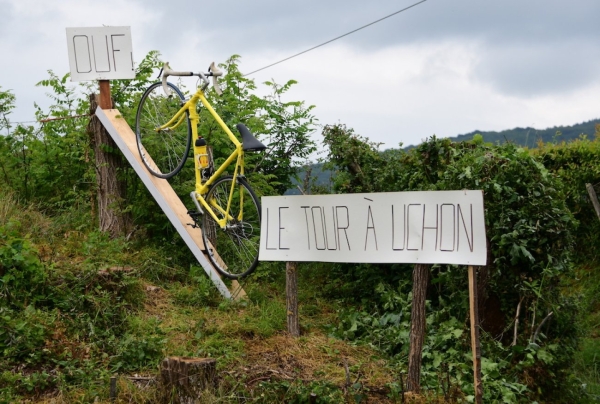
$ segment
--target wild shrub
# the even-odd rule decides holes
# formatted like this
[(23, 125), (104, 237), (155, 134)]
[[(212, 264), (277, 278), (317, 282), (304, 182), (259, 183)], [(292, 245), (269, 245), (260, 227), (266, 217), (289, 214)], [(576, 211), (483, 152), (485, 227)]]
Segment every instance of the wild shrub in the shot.
[(534, 155), (542, 162), (547, 169), (562, 179), (566, 187), (565, 192), (565, 199), (569, 208), (580, 222), (577, 234), (576, 250), (580, 252), (579, 257), (586, 257), (586, 260), (599, 261), (598, 252), (600, 245), (600, 221), (594, 220), (597, 216), (592, 205), (586, 187), (587, 183), (597, 187), (600, 182), (600, 168), (598, 161), (600, 154), (600, 141), (583, 137), (571, 142), (541, 144), (539, 148), (533, 151)]
[(46, 274), (37, 256), (36, 251), (29, 240), (20, 236), (15, 229), (19, 227), (19, 222), (10, 221), (5, 225), (0, 227), (0, 308), (22, 309), (30, 305), (35, 306), (37, 302), (44, 299), (45, 290)]
[[(578, 308), (575, 301), (561, 294), (560, 279), (572, 276), (572, 252), (577, 222), (566, 204), (567, 186), (527, 150), (512, 144), (490, 145), (477, 138), (470, 142), (457, 143), (433, 137), (410, 151), (396, 150), (378, 151), (377, 146), (341, 125), (326, 126), (323, 132), (330, 166), (337, 171), (334, 184), (336, 190), (346, 192), (363, 192), (472, 189), (483, 191), (488, 242), (488, 266), (479, 270), (482, 325), (484, 329), (483, 348), (488, 399), (508, 399), (522, 393), (529, 393), (529, 398), (567, 396), (568, 372), (576, 348), (579, 330), (572, 325)], [(398, 297), (410, 294), (410, 266), (339, 265), (330, 274), (348, 287), (331, 291), (338, 294), (351, 290), (361, 304), (342, 314), (342, 327), (336, 334), (366, 342), (381, 341), (382, 348), (393, 357), (405, 358), (408, 330), (399, 326), (406, 309), (393, 309), (389, 299), (381, 301), (381, 290), (394, 290)], [(431, 387), (440, 383), (438, 370), (441, 363), (447, 364), (451, 378), (467, 394), (472, 394), (472, 387), (464, 381), (464, 367), (471, 365), (464, 355), (469, 352), (467, 325), (468, 311), (466, 268), (437, 265), (431, 268), (432, 281), (428, 291), (428, 314), (426, 342), (423, 351), (424, 384)], [(516, 341), (512, 333), (517, 306), (521, 307)], [(382, 328), (381, 323), (389, 324), (390, 319), (400, 322), (395, 326)], [(373, 282), (381, 282), (387, 287), (373, 287)]]

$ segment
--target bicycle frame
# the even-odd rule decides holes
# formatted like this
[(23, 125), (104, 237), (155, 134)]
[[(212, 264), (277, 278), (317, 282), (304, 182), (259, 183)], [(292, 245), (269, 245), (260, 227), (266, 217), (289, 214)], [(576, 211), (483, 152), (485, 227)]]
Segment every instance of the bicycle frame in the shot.
[[(207, 193), (211, 184), (235, 161), (235, 165), (233, 177), (244, 176), (244, 153), (242, 145), (221, 118), (212, 107), (206, 98), (200, 87), (196, 92), (179, 110), (167, 123), (157, 128), (156, 131), (175, 129), (185, 121), (185, 112), (188, 111), (192, 132), (192, 141), (198, 138), (198, 126), (200, 119), (198, 112), (196, 110), (196, 104), (200, 101), (228, 136), (230, 140), (234, 145), (235, 149), (231, 154), (208, 179), (206, 182), (202, 183), (201, 168), (198, 160), (194, 157), (195, 177), (195, 198), (213, 218), (217, 222), (221, 228), (225, 228), (227, 221), (232, 219), (229, 214), (233, 196), (234, 188), (237, 181), (232, 181), (232, 186), (230, 190), (226, 209), (224, 209), (216, 203), (209, 204), (203, 196)], [(237, 220), (243, 220), (243, 195), (240, 195), (240, 214)], [(213, 207), (224, 215), (224, 219), (219, 219), (214, 212)]]

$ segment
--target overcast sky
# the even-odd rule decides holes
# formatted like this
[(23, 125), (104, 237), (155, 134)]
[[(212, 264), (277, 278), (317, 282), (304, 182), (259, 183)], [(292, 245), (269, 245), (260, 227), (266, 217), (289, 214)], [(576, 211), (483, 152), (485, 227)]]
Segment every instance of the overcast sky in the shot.
[[(313, 112), (322, 124), (343, 123), (386, 148), (418, 143), (431, 135), (446, 137), (477, 130), (498, 130), (529, 126), (541, 129), (558, 125), (569, 125), (600, 117), (600, 23), (600, 2), (596, 0), (559, 1), (554, 0), (428, 0), (415, 7), (325, 46), (253, 75), (258, 84), (271, 79), (281, 83), (293, 78), (299, 82), (288, 94), (287, 100), (302, 100), (317, 107)], [(65, 27), (131, 26), (135, 61), (139, 61), (151, 50), (158, 50), (175, 70), (205, 70), (211, 61), (222, 62), (233, 54), (241, 55), (241, 72), (249, 72), (329, 40), (413, 4), (419, 0), (306, 0), (302, 1), (248, 0), (221, 0), (210, 2), (183, 0), (0, 0), (0, 87), (13, 91), (17, 98), (17, 108), (11, 117), (14, 122), (34, 120), (34, 103), (49, 105), (43, 89), (34, 86), (47, 77), (47, 69), (61, 75), (69, 71)]]

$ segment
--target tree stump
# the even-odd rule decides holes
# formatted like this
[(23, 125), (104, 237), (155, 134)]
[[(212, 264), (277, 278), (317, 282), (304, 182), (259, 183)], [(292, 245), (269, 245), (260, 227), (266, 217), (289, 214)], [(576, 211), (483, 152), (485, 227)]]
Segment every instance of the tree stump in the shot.
[(200, 398), (203, 391), (216, 387), (216, 360), (211, 358), (169, 357), (163, 360), (161, 366), (161, 380), (163, 395), (163, 402), (178, 404), (190, 404), (202, 402)]

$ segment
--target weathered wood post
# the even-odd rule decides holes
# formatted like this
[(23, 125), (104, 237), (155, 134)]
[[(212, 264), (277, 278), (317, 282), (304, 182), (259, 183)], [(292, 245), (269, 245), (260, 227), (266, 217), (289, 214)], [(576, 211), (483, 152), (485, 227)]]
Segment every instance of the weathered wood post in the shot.
[(111, 376), (110, 381), (110, 388), (109, 393), (111, 402), (115, 402), (117, 398), (117, 380), (116, 376)]
[(410, 341), (410, 345), (407, 380), (406, 383), (406, 390), (411, 392), (420, 393), (420, 375), (422, 359), (422, 349), (424, 341), (426, 329), (426, 294), (429, 281), (430, 265), (424, 264), (415, 264), (413, 271), (413, 290), (411, 316)]
[(586, 187), (592, 203), (597, 214), (599, 221), (600, 219), (600, 203), (594, 188), (592, 184), (588, 183), (587, 182)]
[(297, 338), (300, 334), (298, 307), (298, 287), (297, 282), (298, 276), (297, 272), (298, 262), (286, 262), (286, 295), (287, 317), (287, 328), (290, 335)]
[(481, 377), (481, 354), (480, 349), (479, 326), (478, 301), (477, 290), (477, 274), (474, 266), (468, 266), (469, 290), (470, 315), (471, 335), (471, 342), (473, 358), (474, 385), (475, 397), (475, 403), (481, 404), (483, 395)]
[(98, 105), (103, 109), (112, 109), (112, 104), (110, 84), (110, 80), (99, 80), (99, 88), (100, 92), (99, 101)]
[(102, 232), (107, 232), (113, 237), (124, 236), (130, 232), (133, 222), (130, 215), (124, 211), (123, 202), (126, 196), (126, 183), (118, 178), (118, 172), (126, 166), (117, 146), (102, 124), (94, 114), (97, 106), (104, 110), (112, 109), (112, 104), (109, 80), (99, 80), (100, 86), (100, 95), (97, 100), (95, 95), (90, 95), (90, 111), (92, 115), (88, 128), (88, 132), (95, 156), (96, 173), (99, 228)]

